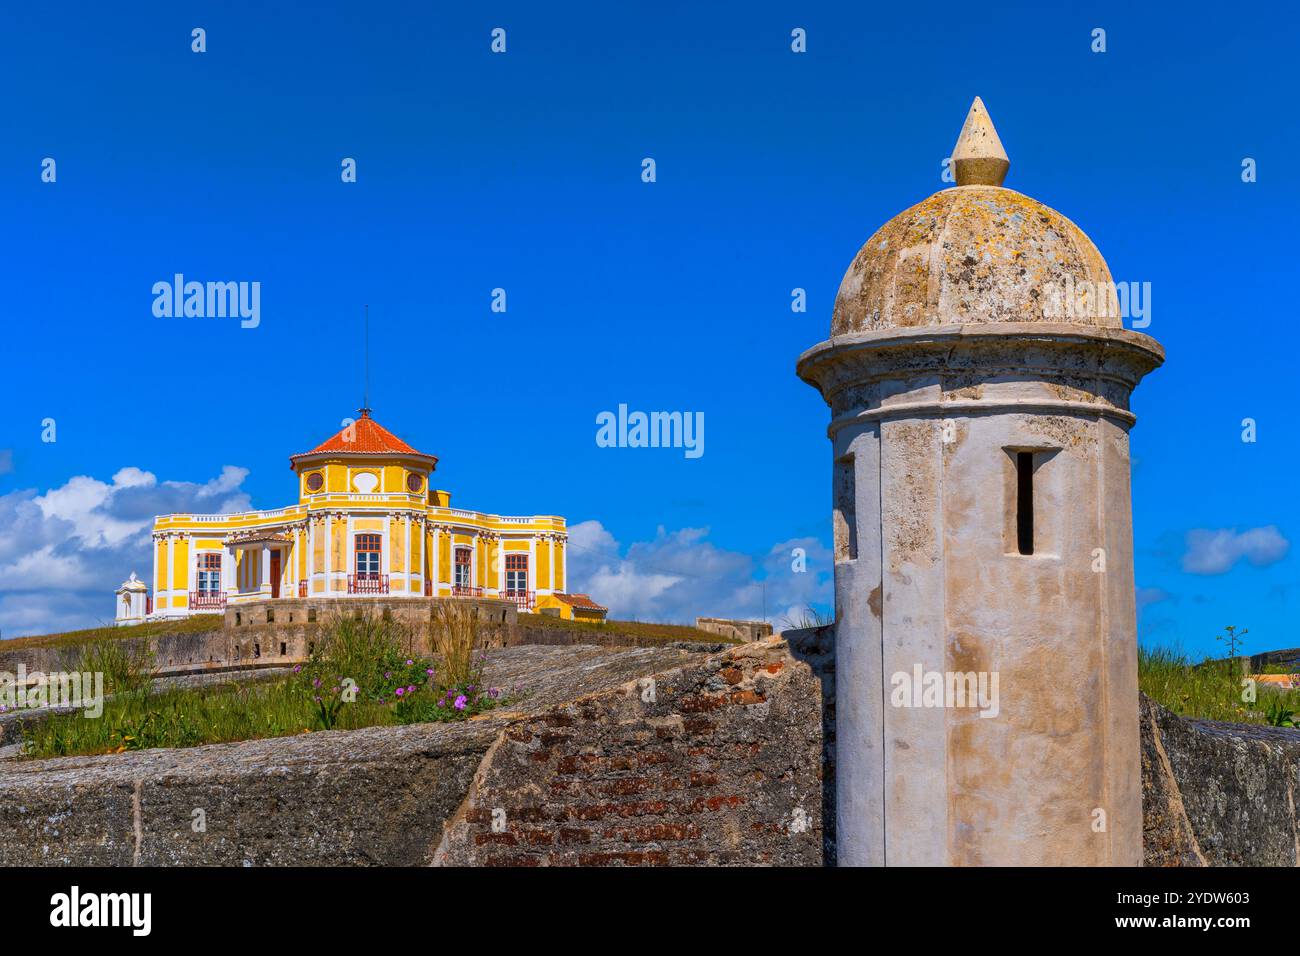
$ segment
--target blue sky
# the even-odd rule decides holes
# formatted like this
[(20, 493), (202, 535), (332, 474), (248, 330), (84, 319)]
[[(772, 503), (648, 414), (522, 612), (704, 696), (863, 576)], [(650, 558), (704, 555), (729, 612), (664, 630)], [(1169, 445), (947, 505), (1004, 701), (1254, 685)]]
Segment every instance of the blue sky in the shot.
[[(1207, 653), (1225, 623), (1249, 627), (1248, 650), (1292, 646), (1297, 590), (1291, 481), (1297, 436), (1289, 401), (1296, 343), (1294, 243), (1294, 12), (1142, 9), (1138, 4), (747, 4), (549, 5), (312, 4), (312, 14), (265, 3), (11, 6), (0, 30), (0, 73), (10, 94), (0, 120), (0, 205), (6, 221), (0, 288), (8, 313), (5, 413), (0, 436), (0, 627), (7, 636), (93, 622), (111, 614), (111, 588), (144, 559), (140, 523), (156, 504), (279, 507), (294, 495), (286, 458), (323, 440), (361, 403), (361, 306), (372, 311), (371, 403), (380, 422), (440, 459), (439, 477), (456, 504), (506, 513), (562, 513), (578, 526), (572, 571), (624, 616), (780, 615), (830, 598), (827, 410), (792, 371), (798, 353), (826, 337), (834, 292), (853, 254), (883, 221), (933, 192), (973, 95), (983, 96), (1013, 163), (1006, 184), (1066, 213), (1098, 243), (1116, 279), (1152, 283), (1151, 333), (1167, 347), (1168, 363), (1139, 386), (1133, 435), (1136, 566), (1144, 637)], [(620, 405), (705, 412), (706, 454), (596, 447), (594, 415)], [(153, 317), (151, 285), (180, 272), (191, 278), (261, 282), (261, 324)], [(790, 573), (793, 546), (809, 549), (809, 573)], [(808, 289), (808, 313), (790, 312), (791, 288)], [(507, 53), (489, 52), (492, 28), (507, 29)], [(790, 52), (792, 28), (807, 29), (808, 53)], [(342, 158), (357, 159), (358, 182), (340, 182)], [(40, 182), (42, 158), (57, 160), (57, 183)], [(1258, 161), (1258, 183), (1240, 181), (1244, 157)], [(207, 30), (207, 53), (191, 52), (192, 28)], [(640, 181), (642, 158), (656, 159), (657, 183)], [(1093, 28), (1106, 29), (1107, 52), (1090, 52)], [(1257, 420), (1258, 441), (1240, 441), (1244, 417)], [(496, 287), (507, 290), (507, 313), (489, 310)], [(57, 421), (57, 442), (40, 441), (44, 418)]]

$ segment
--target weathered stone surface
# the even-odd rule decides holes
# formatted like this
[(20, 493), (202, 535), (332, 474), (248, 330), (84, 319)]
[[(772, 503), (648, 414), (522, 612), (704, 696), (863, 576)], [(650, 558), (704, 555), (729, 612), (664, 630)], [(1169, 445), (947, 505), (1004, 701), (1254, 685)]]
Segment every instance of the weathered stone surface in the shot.
[(1273, 665), (1281, 665), (1293, 670), (1300, 661), (1300, 648), (1290, 648), (1271, 651), (1245, 657), (1235, 658), (1243, 667), (1245, 673), (1263, 673), (1266, 667)]
[[(550, 648), (533, 646), (496, 651), (490, 656), (489, 681), (505, 686), (522, 683), (529, 693), (520, 704), (466, 723), (377, 728), (178, 749), (0, 764), (0, 865), (265, 865), (406, 864), (424, 862), (441, 836), (443, 822), (461, 802), (483, 756), (509, 722), (580, 694), (592, 693), (703, 656), (681, 649)], [(193, 831), (194, 810), (205, 811), (207, 832)]]
[(972, 185), (942, 190), (889, 220), (864, 244), (844, 275), (834, 304), (831, 336), (876, 329), (975, 323), (1053, 321), (1052, 310), (1062, 308), (1064, 289), (1099, 289), (1098, 301), (1085, 301), (1084, 313), (1069, 320), (1080, 324), (1120, 328), (1121, 319), (1110, 273), (1100, 252), (1084, 232), (1064, 215), (1021, 193), (1000, 186)]
[(1144, 696), (1140, 703), (1142, 752), (1144, 865), (1149, 866), (1293, 866), (1297, 864), (1297, 824), (1295, 792), (1300, 765), (1300, 730), (1181, 719)]
[(750, 642), (764, 639), (773, 636), (774, 630), (770, 623), (758, 621), (714, 618), (710, 617), (696, 617), (695, 627), (701, 631), (717, 634), (737, 641)]
[(837, 860), (836, 837), (836, 687), (835, 626), (831, 625), (785, 630), (780, 637), (786, 641), (792, 655), (807, 665), (820, 686), (821, 700), (822, 775), (822, 815), (823, 865), (834, 866)]
[[(499, 685), (525, 684), (533, 692), (517, 706), (467, 723), (366, 729), (204, 747), (0, 764), (0, 865), (345, 865), (425, 863), (495, 865), (760, 864), (819, 865), (835, 861), (835, 669), (833, 628), (825, 626), (709, 656), (687, 648), (632, 649), (526, 646), (491, 652), (490, 679)], [(1297, 865), (1295, 789), (1300, 769), (1300, 730), (1183, 720), (1143, 697), (1140, 707), (1143, 839), (1146, 866)], [(194, 810), (205, 811), (206, 832), (193, 831)], [(501, 808), (503, 828), (493, 829), (493, 811)], [(652, 676), (655, 701), (643, 699)]]
[[(774, 639), (708, 656), (695, 647), (630, 648), (521, 646), (489, 652), (488, 681), (499, 686), (524, 685), (529, 694), (519, 703), (468, 722), (331, 732), (183, 749), (0, 764), (0, 865), (325, 865), (412, 864), (437, 862), (610, 865), (666, 863), (818, 865), (822, 859), (821, 696), (811, 666), (792, 658), (784, 642)], [(504, 831), (492, 830), (491, 807), (511, 807)], [(194, 832), (198, 809), (207, 829)]]
[(820, 690), (810, 667), (792, 658), (785, 642), (772, 638), (558, 706), (510, 726), (485, 759), (466, 802), (447, 831), (434, 862), (445, 865), (532, 866), (561, 865), (818, 865), (822, 862)]
[[(144, 651), (151, 653), (158, 675), (216, 674), (260, 668), (280, 668), (305, 661), (319, 639), (319, 628), (330, 619), (323, 613), (308, 621), (306, 612), (314, 608), (275, 609), (275, 620), (266, 621), (267, 606), (253, 605), (262, 614), (251, 617), (241, 609), (237, 623), (213, 631), (166, 633), (148, 638), (133, 637), (128, 632), (120, 638), (129, 652)], [(728, 645), (724, 642), (667, 642), (620, 630), (618, 621), (599, 628), (569, 628), (533, 623), (526, 614), (517, 621), (489, 622), (481, 628), (482, 645), (493, 648), (527, 645), (676, 648), (716, 652)], [(74, 669), (81, 649), (73, 645), (7, 647), (0, 640), (0, 671), (17, 672), (21, 664), (29, 674)], [(412, 653), (428, 653), (427, 639), (417, 630), (409, 632), (405, 649)], [(410, 619), (418, 618), (418, 609), (428, 615), (428, 599), (405, 599)], [(510, 602), (476, 602), (485, 608)], [(512, 619), (515, 605), (509, 604)]]
[(966, 118), (951, 156), (951, 160), (957, 186), (979, 185), (1001, 186), (1011, 164), (981, 97), (976, 96)]
[[(1163, 350), (1149, 337), (1124, 329), (1106, 261), (1085, 234), (1059, 212), (1000, 185), (1007, 160), (981, 102), (976, 100), (954, 155), (959, 184), (905, 210), (876, 231), (851, 262), (836, 297), (829, 339), (802, 354), (796, 372), (819, 389), (830, 408), (836, 605), (837, 861), (849, 865), (1135, 865), (1140, 861), (1141, 805), (1128, 436), (1132, 387), (1163, 360)], [(992, 687), (1001, 704), (925, 703), (902, 691), (928, 680)], [(1043, 676), (1057, 669), (1077, 675), (1071, 693), (1062, 695)], [(1092, 826), (1099, 810), (1109, 827)]]

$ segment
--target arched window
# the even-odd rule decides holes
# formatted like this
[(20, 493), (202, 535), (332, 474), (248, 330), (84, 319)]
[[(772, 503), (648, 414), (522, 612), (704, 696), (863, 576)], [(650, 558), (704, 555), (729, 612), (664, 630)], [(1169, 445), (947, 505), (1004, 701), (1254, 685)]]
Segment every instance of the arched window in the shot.
[(381, 565), (381, 536), (377, 534), (357, 534), (355, 540), (355, 552), (356, 572), (359, 578), (366, 579), (378, 578)]

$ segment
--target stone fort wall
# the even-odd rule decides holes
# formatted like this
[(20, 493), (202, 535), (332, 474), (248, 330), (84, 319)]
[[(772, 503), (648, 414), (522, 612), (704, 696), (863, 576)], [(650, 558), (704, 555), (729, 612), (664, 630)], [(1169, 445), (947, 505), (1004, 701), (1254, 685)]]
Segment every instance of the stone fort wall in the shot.
[[(355, 602), (312, 599), (254, 603), (226, 609), (223, 628), (206, 632), (178, 632), (143, 638), (132, 637), (126, 628), (119, 639), (131, 650), (148, 644), (159, 677), (199, 673), (288, 666), (306, 661), (314, 649), (320, 627), (338, 615), (360, 613)], [(525, 645), (659, 646), (664, 642), (621, 631), (615, 623), (599, 628), (570, 629), (533, 623), (529, 615), (519, 615), (514, 602), (491, 599), (467, 599), (463, 602), (477, 611), (481, 621), (481, 640), (487, 649)], [(74, 669), (81, 648), (77, 644), (6, 649), (0, 641), (0, 670), (16, 674), (21, 663), (29, 674)], [(409, 638), (405, 650), (410, 653), (429, 653), (430, 598), (396, 599), (366, 603), (368, 612), (390, 617), (407, 626)], [(700, 645), (700, 649), (722, 650), (724, 642)]]

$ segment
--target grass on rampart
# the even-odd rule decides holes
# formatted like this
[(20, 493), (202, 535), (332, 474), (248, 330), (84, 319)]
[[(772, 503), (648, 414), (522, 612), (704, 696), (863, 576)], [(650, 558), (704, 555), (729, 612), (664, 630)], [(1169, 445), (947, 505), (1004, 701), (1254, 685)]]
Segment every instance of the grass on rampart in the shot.
[(1139, 688), (1146, 695), (1179, 716), (1209, 720), (1280, 726), (1293, 726), (1300, 721), (1300, 691), (1276, 689), (1262, 685), (1244, 685), (1244, 677), (1237, 662), (1208, 661), (1195, 666), (1177, 649), (1139, 647)]
[(154, 621), (127, 627), (116, 627), (110, 626), (52, 634), (27, 636), (0, 641), (0, 651), (42, 647), (82, 645), (110, 639), (147, 638), (164, 634), (201, 633), (222, 629), (224, 619), (222, 614), (200, 614), (188, 618), (166, 621)]
[[(112, 753), (158, 747), (177, 747), (291, 735), (319, 730), (354, 729), (371, 726), (462, 720), (510, 702), (512, 692), (484, 685), (477, 618), (469, 608), (451, 608), (439, 623), (454, 633), (454, 642), (434, 640), (445, 653), (430, 660), (401, 651), (409, 638), (401, 624), (374, 616), (339, 618), (322, 627), (312, 657), (286, 677), (249, 684), (232, 681), (216, 685), (158, 690), (147, 676), (145, 659), (116, 660), (111, 654), (95, 661), (122, 674), (98, 716), (90, 717), (83, 711), (55, 714), (24, 729), (25, 758)], [(123, 645), (103, 642), (91, 648), (110, 649)]]
[[(0, 650), (56, 646), (75, 646), (110, 639), (157, 637), (163, 634), (200, 633), (222, 629), (224, 616), (217, 614), (206, 614), (170, 621), (155, 621), (129, 627), (105, 627), (53, 634), (29, 636), (0, 641)], [(520, 614), (519, 622), (524, 624), (597, 633), (622, 633), (652, 640), (718, 643), (741, 643), (734, 639), (703, 631), (692, 626), (628, 621), (589, 622), (565, 620), (542, 614)]]

